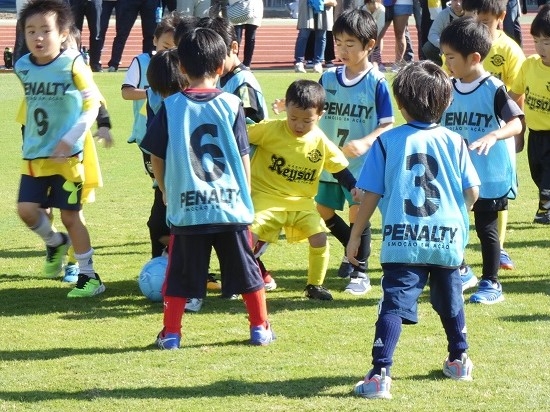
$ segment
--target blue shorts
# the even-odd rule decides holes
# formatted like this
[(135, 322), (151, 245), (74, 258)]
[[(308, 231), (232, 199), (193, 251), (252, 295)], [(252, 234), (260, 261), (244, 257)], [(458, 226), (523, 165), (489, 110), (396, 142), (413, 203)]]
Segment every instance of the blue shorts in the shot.
[(442, 317), (449, 318), (456, 317), (463, 306), (462, 284), (459, 268), (445, 268), (437, 266), (415, 266), (400, 264), (387, 264), (382, 264), (383, 274), (381, 283), (383, 291), (383, 296), (379, 304), (379, 315), (387, 313), (394, 314), (402, 318), (404, 324), (413, 324), (418, 322), (417, 309), (417, 301), (428, 281), (430, 288), (430, 301), (434, 310)]
[(252, 293), (264, 287), (264, 283), (250, 245), (251, 239), (249, 229), (245, 230), (186, 235), (180, 234), (170, 236), (169, 253), (167, 274), (164, 286), (163, 295), (187, 298), (204, 298), (206, 294), (206, 286), (212, 248), (216, 251), (220, 266), (222, 285), (222, 293), (226, 295)]
[(347, 200), (349, 205), (356, 205), (359, 203), (354, 202), (352, 194), (346, 189), (338, 183), (319, 182), (319, 185), (317, 194), (315, 198), (316, 203), (333, 209), (342, 211)]
[(62, 210), (75, 210), (77, 211), (81, 209), (81, 200), (83, 183), (79, 182), (70, 182), (60, 175), (56, 175), (40, 177), (35, 177), (28, 175), (21, 175), (18, 199), (18, 203), (26, 202), (39, 204), (43, 208), (53, 207)]
[(413, 6), (411, 5), (395, 5), (391, 6), (386, 6), (385, 9), (385, 22), (392, 22), (394, 18), (394, 17), (404, 15), (412, 15), (413, 13)]

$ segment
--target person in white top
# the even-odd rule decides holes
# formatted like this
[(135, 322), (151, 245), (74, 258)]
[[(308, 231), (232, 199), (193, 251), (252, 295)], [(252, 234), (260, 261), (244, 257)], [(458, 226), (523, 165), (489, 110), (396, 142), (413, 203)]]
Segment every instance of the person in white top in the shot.
[(254, 51), (255, 45), (256, 29), (260, 27), (262, 22), (264, 9), (263, 0), (251, 0), (252, 3), (253, 17), (246, 21), (245, 23), (234, 26), (238, 44), (241, 45), (242, 35), (244, 30), (244, 42), (243, 63), (246, 67), (250, 68)]

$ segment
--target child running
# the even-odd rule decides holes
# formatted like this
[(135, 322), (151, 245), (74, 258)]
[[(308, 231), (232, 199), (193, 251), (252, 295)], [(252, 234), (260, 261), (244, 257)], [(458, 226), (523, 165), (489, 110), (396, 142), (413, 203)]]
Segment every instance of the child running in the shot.
[[(88, 232), (80, 217), (81, 201), (85, 172), (82, 160), (85, 137), (98, 114), (100, 98), (89, 67), (85, 63), (79, 51), (73, 49), (61, 50), (63, 42), (67, 39), (72, 22), (72, 15), (69, 6), (56, 0), (31, 0), (22, 10), (20, 15), (30, 53), (24, 56), (16, 62), (15, 72), (24, 87), (27, 110), (23, 142), (23, 165), (18, 200), (18, 214), (27, 226), (44, 240), (48, 251), (44, 272), (45, 277), (56, 277), (60, 271), (63, 259), (72, 241), (79, 270), (76, 286), (68, 293), (68, 297), (89, 297), (102, 293), (105, 287), (94, 268), (93, 253)], [(44, 208), (60, 208), (62, 222), (69, 234), (54, 231), (51, 222), (44, 212)]]
[(417, 301), (425, 286), (429, 283), (431, 304), (440, 317), (447, 338), (449, 355), (443, 364), (443, 373), (452, 379), (471, 380), (473, 365), (467, 354), (466, 328), (459, 268), (469, 236), (468, 213), (478, 196), (479, 179), (468, 154), (468, 149), (461, 136), (437, 124), (452, 98), (452, 86), (446, 74), (432, 61), (424, 61), (408, 65), (400, 70), (393, 82), (394, 97), (406, 123), (381, 135), (371, 147), (356, 186), (364, 192), (347, 248), (348, 259), (355, 264), (363, 231), (378, 206), (382, 215), (382, 241), (380, 258), (383, 272), (382, 283), (383, 295), (379, 305), (379, 312), (372, 349), (372, 368), (354, 388), (355, 394), (366, 398), (391, 398), (391, 366), (403, 324), (414, 324), (418, 322)]

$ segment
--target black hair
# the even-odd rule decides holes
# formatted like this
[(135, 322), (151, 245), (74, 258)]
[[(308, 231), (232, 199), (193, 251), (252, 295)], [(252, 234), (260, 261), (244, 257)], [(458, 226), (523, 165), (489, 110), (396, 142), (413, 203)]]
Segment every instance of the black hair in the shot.
[(299, 79), (291, 83), (286, 92), (286, 105), (292, 104), (301, 109), (306, 109), (315, 108), (318, 114), (323, 113), (326, 97), (323, 87), (317, 82), (303, 79)]
[(442, 32), (440, 38), (440, 45), (445, 45), (458, 53), (464, 58), (473, 53), (479, 53), (482, 61), (487, 56), (490, 50), (492, 42), (490, 34), (487, 26), (470, 16), (453, 20)]
[(77, 50), (81, 50), (81, 32), (76, 25), (75, 26), (74, 24), (70, 26), (68, 38), (67, 38), (62, 46), (62, 48), (66, 48), (65, 43), (72, 38), (76, 44), (77, 48)]
[(463, 10), (470, 12), (484, 13), (488, 13), (494, 16), (499, 16), (506, 11), (507, 0), (462, 0), (462, 6)]
[(197, 23), (197, 27), (209, 28), (213, 30), (221, 36), (227, 48), (227, 55), (229, 56), (231, 49), (231, 44), (237, 41), (234, 27), (227, 18), (219, 17), (211, 18), (209, 17), (199, 18), (199, 20)]
[(185, 76), (181, 71), (179, 67), (179, 59), (177, 49), (173, 48), (174, 49), (163, 50), (156, 53), (151, 59), (147, 69), (147, 79), (150, 87), (154, 92), (159, 94), (164, 97), (169, 96), (185, 88), (187, 82)]
[(199, 18), (194, 16), (184, 15), (179, 20), (175, 30), (174, 41), (177, 46), (185, 33), (190, 30), (196, 28)]
[(415, 120), (427, 123), (434, 123), (439, 122), (442, 115), (449, 105), (452, 97), (452, 84), (447, 74), (436, 64), (428, 60), (424, 60), (409, 64), (402, 68), (398, 73), (394, 79), (392, 87), (394, 96), (399, 106), (401, 107)]
[(531, 24), (530, 35), (540, 37), (538, 36), (550, 37), (550, 3), (547, 3), (540, 8), (536, 15)]
[(345, 11), (338, 17), (334, 23), (332, 31), (334, 36), (344, 33), (359, 39), (364, 47), (367, 45), (370, 40), (376, 40), (378, 31), (377, 30), (376, 22), (372, 16), (368, 11), (359, 9), (350, 9)]
[(59, 31), (69, 30), (69, 29), (74, 23), (73, 15), (69, 5), (63, 1), (57, 0), (30, 0), (21, 10), (18, 21), (19, 28), (24, 34), (27, 20), (30, 17), (39, 14), (45, 15), (50, 14), (55, 14), (56, 18), (56, 24)]
[(155, 29), (154, 34), (155, 39), (160, 38), (163, 34), (168, 33), (173, 33), (175, 38), (176, 29), (178, 25), (185, 17), (184, 15), (177, 11), (172, 11), (172, 12), (164, 16), (157, 25)]
[(181, 66), (184, 68), (185, 72), (190, 79), (194, 79), (206, 77), (214, 77), (218, 69), (222, 68), (227, 52), (227, 48), (221, 36), (211, 29), (205, 28), (195, 28), (195, 29), (185, 32), (178, 46), (178, 55)]

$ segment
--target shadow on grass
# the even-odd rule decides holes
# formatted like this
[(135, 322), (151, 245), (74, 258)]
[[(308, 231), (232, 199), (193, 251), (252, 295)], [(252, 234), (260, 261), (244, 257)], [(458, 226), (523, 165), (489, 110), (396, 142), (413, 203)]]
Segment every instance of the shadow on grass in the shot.
[(57, 400), (77, 400), (118, 399), (172, 399), (180, 401), (187, 398), (218, 398), (245, 396), (260, 396), (264, 398), (268, 396), (292, 398), (308, 398), (314, 396), (335, 397), (339, 398), (351, 396), (351, 392), (337, 395), (325, 393), (328, 389), (341, 385), (350, 386), (350, 376), (336, 376), (332, 377), (320, 376), (300, 379), (293, 379), (278, 381), (254, 382), (248, 382), (232, 379), (219, 381), (208, 384), (189, 387), (177, 386), (166, 386), (160, 387), (146, 386), (138, 388), (124, 388), (116, 389), (94, 388), (78, 391), (42, 391), (38, 390), (26, 391), (0, 391), (0, 398), (4, 400), (22, 402), (37, 402)]

